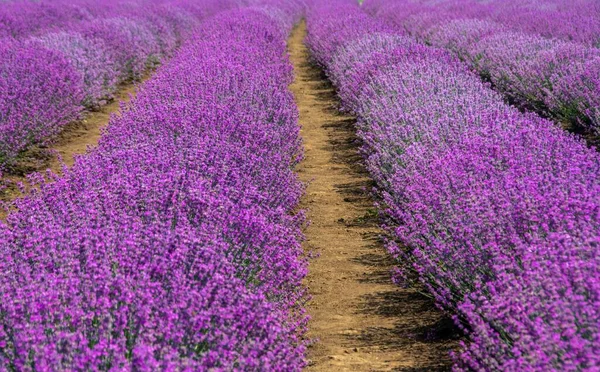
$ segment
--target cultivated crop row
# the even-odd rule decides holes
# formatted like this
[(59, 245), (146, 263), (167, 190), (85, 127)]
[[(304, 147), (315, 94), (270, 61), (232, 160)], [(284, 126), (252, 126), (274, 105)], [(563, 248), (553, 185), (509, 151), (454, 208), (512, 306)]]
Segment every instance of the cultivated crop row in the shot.
[(381, 1), (365, 1), (366, 8), (370, 11), (377, 11), (381, 16), (387, 12), (404, 14), (403, 18), (414, 27), (430, 27), (433, 22), (448, 21), (461, 18), (473, 18), (484, 19), (501, 24), (509, 29), (533, 35), (572, 41), (592, 46), (600, 46), (600, 4), (593, 0), (493, 0), (484, 2), (475, 0), (447, 0), (439, 1), (419, 0)]
[[(597, 135), (600, 128), (600, 48), (600, 11), (594, 3), (588, 2), (581, 6), (590, 11), (586, 16), (595, 17), (595, 38), (592, 42), (574, 41), (582, 38), (548, 38), (537, 34), (527, 33), (506, 20), (510, 19), (532, 25), (543, 11), (525, 12), (522, 7), (511, 7), (500, 2), (489, 4), (471, 4), (470, 0), (437, 2), (434, 6), (422, 1), (400, 0), (374, 0), (367, 3), (370, 13), (388, 21), (399, 29), (431, 45), (446, 48), (466, 62), (518, 106), (538, 111), (574, 126), (579, 130), (583, 130)], [(581, 22), (573, 20), (565, 24), (577, 31), (590, 31)], [(569, 4), (571, 12), (585, 13), (576, 6)], [(559, 7), (558, 12), (563, 15), (570, 13)], [(553, 16), (554, 12), (550, 12), (544, 20)], [(579, 21), (586, 18), (580, 14)]]
[(358, 7), (342, 1), (328, 5), (313, 3), (308, 15), (309, 45), (317, 61), (324, 66), (337, 87), (344, 106), (358, 117), (358, 134), (363, 141), (368, 167), (377, 184), (390, 237), (389, 248), (401, 266), (396, 279), (402, 283), (410, 283), (415, 272), (440, 306), (453, 314), (457, 324), (467, 332), (468, 340), (454, 356), (456, 370), (547, 371), (552, 370), (569, 371), (600, 369), (600, 322), (598, 309), (600, 296), (600, 156), (576, 137), (560, 129), (551, 122), (531, 114), (525, 114), (504, 103), (503, 99), (457, 58), (447, 51), (422, 45), (401, 34), (382, 20), (370, 17)]
[(301, 157), (296, 107), (287, 86), (294, 77), (285, 53), (285, 36), (302, 11), (294, 2), (263, 4), (227, 11), (206, 20), (190, 37), (174, 58), (143, 85), (137, 97), (112, 121), (97, 147), (48, 184), (38, 175), (39, 191), (16, 202), (16, 208), (0, 226), (0, 365), (10, 370), (282, 370), (297, 370), (304, 365), (304, 345), (300, 338), (305, 325), (300, 284), (306, 270), (300, 244), (302, 218), (290, 215), (304, 189), (291, 168)]
[(3, 4), (0, 8), (0, 165), (11, 162), (20, 152), (32, 144), (44, 143), (58, 133), (64, 125), (78, 118), (83, 109), (96, 109), (110, 99), (121, 82), (140, 79), (145, 70), (173, 54), (174, 50), (203, 17), (228, 5), (208, 2), (201, 7), (189, 1), (169, 2), (140, 0), (126, 3), (115, 1), (92, 3), (84, 1), (31, 2), (20, 1)]

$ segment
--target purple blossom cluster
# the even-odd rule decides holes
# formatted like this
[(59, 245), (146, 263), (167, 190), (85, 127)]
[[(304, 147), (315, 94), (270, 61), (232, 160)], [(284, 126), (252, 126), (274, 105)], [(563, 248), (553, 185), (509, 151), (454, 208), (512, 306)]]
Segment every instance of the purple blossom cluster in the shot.
[[(478, 3), (479, 6), (483, 6), (490, 18), (511, 28), (525, 33), (539, 35), (550, 38), (555, 38), (574, 41), (580, 43), (600, 47), (600, 4), (593, 0), (529, 0), (525, 1), (519, 0), (496, 0), (486, 3)], [(473, 5), (472, 1), (467, 5)]]
[[(82, 83), (78, 88), (82, 88), (85, 95), (81, 102), (85, 107), (92, 108), (102, 104), (114, 91), (119, 81), (116, 69), (116, 55), (101, 38), (89, 38), (79, 33), (67, 31), (58, 31), (31, 38), (28, 45), (34, 51), (45, 49), (58, 52), (70, 63), (69, 70), (74, 69)], [(74, 102), (75, 106), (80, 102)], [(48, 78), (52, 78), (51, 74)]]
[(165, 20), (181, 34), (190, 31), (192, 25), (197, 25), (199, 20), (219, 9), (225, 9), (240, 2), (209, 0), (204, 0), (200, 2), (192, 2), (188, 0), (135, 0), (126, 2), (113, 0), (100, 2), (87, 0), (60, 0), (44, 1), (10, 0), (4, 2), (0, 10), (0, 38), (10, 37), (20, 39), (52, 32), (69, 29), (74, 25), (114, 16), (124, 16), (147, 21), (161, 19)]
[(225, 11), (207, 19), (189, 38), (173, 59), (142, 85), (136, 98), (124, 107), (121, 115), (113, 117), (97, 148), (76, 160), (75, 165), (47, 183), (41, 175), (30, 176), (38, 190), (18, 201), (0, 229), (0, 370), (126, 370), (297, 371), (305, 365), (303, 333), (306, 321), (302, 305), (305, 297), (300, 283), (306, 272), (306, 260), (300, 245), (303, 216), (292, 214), (304, 189), (292, 169), (302, 156), (296, 105), (287, 87), (294, 77), (287, 57), (285, 37), (303, 10), (299, 3), (260, 1), (240, 9)]
[[(449, 49), (469, 64), (518, 106), (537, 111), (596, 134), (600, 128), (600, 49), (583, 42), (577, 38), (553, 38), (545, 33), (528, 33), (507, 20), (522, 20), (524, 24), (531, 17), (529, 24), (534, 24), (543, 12), (522, 11), (524, 6), (509, 6), (500, 1), (493, 1), (489, 4), (473, 3), (469, 0), (444, 0), (433, 5), (425, 1), (401, 0), (371, 0), (367, 8), (370, 13), (388, 21), (400, 29), (431, 45)], [(587, 14), (595, 17), (596, 36), (600, 42), (600, 11), (585, 11), (572, 4), (573, 8), (583, 17)], [(584, 23), (578, 23), (574, 20), (570, 25), (574, 28), (589, 30)], [(561, 14), (568, 14), (569, 7), (564, 4), (555, 8)], [(592, 2), (586, 2), (588, 8), (594, 6)], [(563, 18), (546, 15), (554, 20)], [(530, 9), (538, 9), (533, 4)]]
[(12, 159), (23, 149), (32, 143), (41, 143), (58, 132), (62, 126), (77, 117), (80, 111), (80, 105), (85, 96), (83, 89), (83, 80), (64, 55), (56, 51), (37, 47), (33, 44), (5, 39), (0, 42), (0, 165)]
[[(315, 59), (324, 66), (337, 87), (345, 108), (357, 115), (358, 136), (363, 140), (366, 164), (376, 182), (386, 229), (390, 235), (388, 247), (400, 266), (395, 279), (402, 284), (410, 284), (415, 272), (441, 308), (453, 314), (456, 324), (466, 332), (468, 339), (454, 355), (454, 370), (501, 371), (596, 371), (600, 367), (600, 155), (575, 136), (562, 130), (549, 121), (506, 104), (500, 95), (448, 51), (422, 45), (385, 28), (384, 20), (372, 19), (356, 5), (342, 1), (326, 4), (314, 1), (308, 12), (308, 43)], [(483, 24), (477, 32), (487, 32)]]
[(7, 3), (0, 8), (0, 105), (0, 165), (8, 163), (31, 144), (43, 143), (59, 132), (64, 125), (76, 119), (84, 108), (96, 109), (110, 99), (120, 83), (141, 78), (145, 70), (172, 55), (175, 49), (192, 29), (196, 27), (201, 17), (232, 6), (229, 2), (206, 1), (205, 7), (200, 10), (198, 4), (190, 5), (185, 2), (137, 1), (125, 3), (120, 1), (98, 2), (60, 0), (56, 2), (19, 1)]
[(413, 0), (385, 1), (385, 8), (380, 7), (380, 0), (369, 0), (364, 2), (368, 12), (375, 11), (381, 16), (390, 11), (394, 13), (401, 10), (403, 20), (416, 25), (431, 26), (432, 22), (469, 17), (484, 19), (502, 24), (515, 31), (585, 44), (589, 46), (600, 46), (600, 4), (593, 0), (491, 0), (487, 1), (467, 0)]

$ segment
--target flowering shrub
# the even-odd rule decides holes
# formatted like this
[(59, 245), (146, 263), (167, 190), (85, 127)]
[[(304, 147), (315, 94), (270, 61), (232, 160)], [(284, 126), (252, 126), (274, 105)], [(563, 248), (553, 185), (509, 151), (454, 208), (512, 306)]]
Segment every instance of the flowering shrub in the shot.
[(58, 32), (46, 34), (31, 40), (35, 48), (46, 48), (50, 50), (58, 51), (64, 55), (81, 76), (84, 85), (85, 97), (83, 100), (84, 107), (92, 108), (98, 107), (103, 100), (110, 98), (116, 89), (118, 74), (115, 68), (115, 60), (112, 50), (107, 47), (101, 39), (95, 39), (85, 38), (80, 34), (73, 32), (62, 31)]
[[(363, 141), (367, 167), (376, 181), (386, 228), (390, 235), (389, 250), (397, 258), (400, 269), (395, 278), (399, 283), (410, 284), (412, 271), (431, 293), (439, 306), (454, 315), (455, 322), (469, 335), (466, 343), (454, 354), (455, 370), (516, 371), (591, 371), (600, 368), (600, 313), (598, 309), (600, 258), (600, 155), (576, 137), (563, 131), (551, 122), (531, 114), (524, 114), (504, 103), (503, 99), (458, 59), (445, 50), (419, 45), (383, 33), (377, 19), (368, 20), (359, 7), (339, 2), (330, 6), (314, 2), (308, 14), (308, 43), (316, 60), (324, 66), (339, 90), (344, 106), (358, 116), (358, 135)], [(329, 56), (331, 48), (336, 48), (334, 59)], [(374, 24), (372, 32), (364, 25)], [(475, 32), (486, 32), (484, 27)]]
[[(177, 47), (182, 41), (187, 39), (187, 35), (195, 29), (199, 24), (200, 18), (195, 16), (195, 15), (181, 7), (170, 6), (163, 4), (155, 8), (154, 12), (167, 22), (172, 31), (175, 36), (175, 43)], [(162, 41), (164, 43), (168, 45), (168, 42)]]
[(419, 25), (421, 31), (440, 23), (454, 19), (465, 19), (476, 18), (501, 24), (510, 29), (522, 33), (575, 42), (591, 46), (600, 46), (600, 5), (594, 0), (526, 0), (493, 0), (484, 2), (475, 0), (446, 0), (433, 2), (426, 0), (371, 0), (365, 2), (365, 9), (369, 12), (381, 17), (390, 16), (404, 24), (409, 25), (408, 30), (415, 30)]
[[(542, 3), (533, 2), (529, 10), (511, 1), (512, 7), (500, 1), (494, 1), (489, 4), (473, 3), (469, 0), (452, 1), (448, 0), (432, 6), (420, 1), (374, 0), (368, 3), (369, 12), (380, 16), (398, 28), (432, 45), (447, 48), (466, 61), (481, 74), (492, 82), (495, 88), (506, 95), (517, 105), (553, 116), (561, 121), (566, 121), (597, 135), (600, 125), (598, 107), (600, 90), (595, 83), (597, 76), (592, 76), (595, 62), (588, 61), (600, 59), (600, 51), (592, 45), (600, 46), (600, 18), (594, 15), (592, 3), (555, 5), (557, 10), (548, 11)], [(558, 18), (564, 21), (565, 17), (573, 19), (557, 29), (554, 35), (552, 26), (543, 30), (538, 28), (542, 23), (555, 25)], [(584, 27), (587, 17), (596, 17), (595, 25), (592, 29)], [(564, 31), (566, 27), (571, 27), (571, 32)]]
[(0, 37), (24, 38), (36, 34), (40, 34), (52, 30), (57, 30), (76, 22), (93, 19), (95, 12), (89, 8), (106, 6), (97, 3), (82, 1), (56, 0), (49, 2), (13, 1), (5, 1), (0, 8)]
[(83, 78), (64, 56), (54, 51), (39, 48), (35, 45), (13, 40), (5, 39), (0, 42), (0, 164), (8, 162), (16, 156), (20, 150), (32, 143), (42, 142), (59, 131), (62, 126), (78, 116), (84, 96), (84, 83)]
[[(595, 125), (600, 122), (600, 84), (600, 56), (597, 55), (582, 64), (572, 64), (567, 66), (553, 81), (553, 94), (549, 100), (550, 107), (555, 107), (561, 116), (567, 118), (571, 118), (575, 120), (583, 120), (583, 125), (591, 123)], [(596, 132), (598, 135), (598, 128)]]
[(283, 22), (273, 21), (273, 13), (246, 9), (228, 11), (204, 21), (171, 61), (160, 68), (119, 116), (113, 118), (97, 149), (77, 159), (75, 165), (49, 184), (39, 180), (40, 190), (16, 203), (16, 208), (0, 226), (0, 315), (0, 364), (10, 369), (63, 370), (263, 370), (295, 371), (304, 367), (304, 345), (300, 338), (304, 328), (301, 282), (307, 268), (300, 245), (302, 218), (290, 215), (304, 189), (291, 168), (301, 157), (297, 111), (287, 86), (293, 77), (285, 52), (285, 37), (302, 8), (289, 3), (282, 7)]
[(152, 2), (111, 2), (65, 1), (59, 0), (51, 3), (22, 1), (8, 3), (0, 9), (0, 34), (5, 36), (2, 48), (13, 49), (0, 57), (0, 84), (2, 96), (0, 102), (0, 167), (15, 160), (17, 154), (33, 144), (46, 142), (59, 132), (64, 125), (75, 118), (82, 107), (95, 110), (111, 98), (120, 82), (140, 79), (146, 68), (154, 66), (166, 57), (172, 56), (175, 49), (198, 24), (199, 18), (236, 5), (227, 1), (205, 1), (201, 10), (187, 11), (196, 7), (186, 5), (190, 1), (168, 2), (156, 0)]
[(494, 0), (489, 8), (491, 17), (500, 22), (522, 32), (541, 35), (545, 37), (563, 39), (594, 46), (600, 46), (600, 6), (596, 1), (584, 0), (571, 1), (567, 0), (554, 0), (550, 2), (539, 0), (523, 2), (516, 0)]
[(154, 36), (148, 27), (144, 24), (125, 17), (114, 17), (112, 18), (95, 20), (91, 22), (82, 24), (77, 30), (89, 38), (100, 39), (104, 41), (109, 48), (113, 51), (120, 74), (120, 80), (134, 79), (135, 80), (140, 79), (143, 72), (147, 66), (152, 64), (151, 61), (158, 59), (160, 48)]

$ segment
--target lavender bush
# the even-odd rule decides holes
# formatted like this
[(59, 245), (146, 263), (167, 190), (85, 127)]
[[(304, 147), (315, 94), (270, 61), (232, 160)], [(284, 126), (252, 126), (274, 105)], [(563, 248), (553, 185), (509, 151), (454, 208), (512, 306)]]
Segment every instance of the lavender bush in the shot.
[(149, 28), (143, 23), (137, 22), (126, 17), (114, 17), (112, 18), (95, 20), (91, 22), (83, 24), (77, 30), (87, 37), (100, 39), (104, 41), (108, 47), (112, 50), (116, 58), (116, 63), (119, 68), (120, 76), (121, 81), (126, 79), (138, 80), (146, 68), (159, 58), (160, 48), (154, 36)]
[(21, 1), (8, 3), (0, 9), (0, 34), (6, 37), (2, 47), (12, 50), (2, 55), (0, 81), (3, 96), (0, 103), (0, 167), (13, 162), (19, 153), (31, 145), (46, 142), (59, 132), (64, 125), (75, 118), (82, 107), (96, 110), (110, 98), (120, 82), (140, 79), (146, 69), (173, 55), (175, 49), (198, 24), (200, 18), (236, 5), (227, 1), (205, 1), (202, 7), (187, 4), (188, 0), (170, 2), (158, 0), (125, 2), (113, 1), (96, 3), (82, 0), (73, 2), (59, 0), (53, 3)]
[(54, 0), (50, 2), (37, 2), (18, 0), (14, 1), (3, 2), (0, 8), (0, 37), (6, 37), (21, 38), (44, 32), (50, 30), (57, 30), (65, 27), (75, 21), (91, 20), (94, 16), (94, 12), (89, 7), (99, 7), (104, 6), (99, 3), (95, 4), (93, 2), (83, 1)]
[(589, 118), (590, 123), (600, 123), (600, 88), (600, 56), (596, 56), (581, 64), (573, 64), (568, 66), (553, 82), (553, 95), (549, 100), (549, 106), (554, 107), (562, 117), (571, 118), (578, 120)]
[(411, 29), (419, 25), (427, 28), (440, 21), (465, 18), (477, 18), (499, 23), (512, 30), (522, 33), (584, 44), (588, 46), (600, 46), (600, 5), (594, 0), (493, 0), (484, 2), (475, 0), (446, 0), (440, 1), (418, 0), (367, 0), (364, 7), (370, 12), (375, 12), (380, 16), (401, 13), (402, 22), (412, 24)]
[[(574, 36), (569, 38), (548, 38), (543, 36), (557, 36), (544, 33), (526, 33), (507, 19), (521, 19), (525, 24), (528, 17), (532, 17), (531, 23), (540, 17), (517, 6), (509, 7), (498, 0), (486, 5), (480, 3), (471, 4), (470, 0), (442, 1), (434, 6), (422, 1), (402, 0), (373, 0), (367, 3), (369, 12), (379, 16), (398, 28), (429, 44), (449, 49), (467, 62), (517, 105), (548, 115), (597, 135), (600, 127), (597, 108), (600, 94), (593, 68), (594, 62), (588, 61), (600, 59), (600, 50)], [(582, 20), (592, 3), (588, 3), (580, 9), (577, 4), (570, 5), (574, 12), (580, 12), (581, 17), (575, 17), (570, 25), (575, 29), (585, 29), (585, 24), (576, 24), (576, 19)], [(569, 7), (563, 4), (555, 7), (563, 14)], [(591, 16), (600, 18), (600, 13), (587, 13)], [(600, 28), (597, 35), (600, 41)], [(548, 17), (555, 12), (548, 12)], [(537, 9), (533, 4), (531, 9)]]
[(546, 37), (574, 41), (580, 43), (600, 47), (600, 5), (594, 0), (554, 0), (550, 1), (536, 0), (521, 1), (515, 0), (494, 0), (485, 7), (491, 18), (516, 30), (530, 34), (540, 35)]
[(20, 151), (31, 143), (42, 142), (59, 131), (61, 127), (78, 116), (81, 109), (80, 105), (84, 98), (84, 83), (83, 78), (64, 56), (59, 53), (16, 40), (3, 39), (0, 43), (0, 164), (6, 163), (13, 159)]
[(301, 157), (297, 111), (287, 86), (293, 77), (285, 52), (285, 36), (298, 17), (302, 7), (289, 3), (282, 7), (283, 22), (276, 21), (264, 12), (246, 9), (228, 11), (207, 20), (173, 58), (142, 86), (136, 98), (110, 124), (97, 149), (77, 159), (74, 166), (48, 184), (35, 175), (40, 190), (16, 203), (16, 209), (0, 227), (0, 294), (0, 366), (19, 370), (255, 370), (294, 371), (304, 367), (304, 345), (300, 337), (304, 328), (301, 282), (307, 268), (300, 245), (302, 218), (290, 215), (304, 189), (291, 168)]
[(84, 106), (91, 109), (96, 108), (102, 104), (104, 100), (111, 98), (117, 86), (118, 78), (113, 51), (107, 47), (101, 39), (84, 38), (81, 34), (74, 32), (60, 31), (62, 32), (51, 33), (35, 38), (31, 40), (34, 48), (46, 48), (50, 50), (59, 51), (65, 56), (80, 75), (84, 85), (85, 97), (82, 102)]
[(184, 33), (190, 30), (192, 25), (197, 24), (198, 20), (219, 10), (228, 8), (239, 3), (231, 1), (204, 0), (200, 2), (191, 2), (187, 0), (134, 0), (125, 2), (117, 0), (111, 0), (99, 2), (84, 0), (66, 0), (40, 1), (12, 0), (4, 3), (0, 10), (0, 37), (27, 38), (61, 30), (67, 30), (78, 23), (91, 21), (102, 18), (109, 18), (117, 16), (128, 16), (148, 21), (156, 16), (171, 20), (172, 27), (177, 28)]
[[(316, 60), (323, 65), (339, 89), (344, 105), (358, 116), (358, 135), (363, 140), (367, 166), (377, 183), (386, 228), (390, 235), (389, 250), (397, 258), (400, 269), (395, 279), (402, 284), (410, 284), (413, 271), (441, 307), (453, 315), (457, 325), (465, 330), (469, 338), (454, 355), (454, 370), (509, 371), (592, 371), (600, 368), (599, 254), (600, 198), (600, 156), (576, 137), (561, 130), (551, 122), (531, 114), (524, 114), (509, 106), (458, 59), (447, 51), (403, 41), (380, 31), (385, 27), (367, 18), (357, 6), (342, 2), (327, 5), (313, 2), (308, 15), (309, 45)], [(330, 56), (331, 48), (336, 48), (335, 59)], [(475, 32), (486, 32), (484, 26)]]

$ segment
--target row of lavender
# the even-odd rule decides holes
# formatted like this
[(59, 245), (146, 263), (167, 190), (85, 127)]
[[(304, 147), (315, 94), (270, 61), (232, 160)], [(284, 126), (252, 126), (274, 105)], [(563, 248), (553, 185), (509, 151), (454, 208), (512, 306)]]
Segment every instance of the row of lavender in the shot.
[(363, 141), (367, 165), (378, 186), (387, 229), (392, 237), (388, 247), (401, 266), (396, 279), (409, 285), (414, 271), (434, 297), (439, 306), (455, 315), (456, 323), (468, 333), (468, 342), (454, 356), (456, 370), (507, 371), (580, 371), (600, 368), (600, 188), (600, 155), (575, 137), (542, 118), (522, 113), (508, 105), (461, 62), (447, 51), (421, 45), (389, 28), (387, 24), (363, 13), (359, 7), (339, 2), (329, 6), (315, 3), (308, 16), (309, 46), (316, 60), (323, 65), (337, 87), (344, 106), (358, 116), (358, 134)]
[(291, 168), (302, 156), (295, 102), (287, 87), (294, 75), (285, 53), (285, 36), (301, 12), (301, 7), (287, 0), (284, 4), (264, 3), (227, 11), (206, 20), (170, 62), (158, 70), (120, 116), (113, 117), (98, 147), (75, 162), (75, 166), (46, 184), (41, 175), (30, 178), (39, 184), (39, 191), (15, 203), (16, 209), (0, 227), (0, 369), (15, 370), (257, 370), (299, 371), (304, 365), (304, 342), (300, 339), (305, 325), (300, 284), (307, 267), (300, 245), (302, 218), (290, 215), (304, 189)]
[[(108, 1), (102, 2), (87, 0), (44, 0), (40, 1), (18, 0), (8, 0), (3, 2), (0, 8), (0, 38), (10, 37), (20, 39), (68, 29), (74, 24), (90, 22), (98, 19), (119, 16), (126, 16), (148, 21), (146, 17), (151, 11), (167, 18), (177, 18), (180, 22), (185, 21), (195, 23), (197, 18), (211, 10), (204, 7), (216, 5), (208, 1), (202, 2), (193, 2), (181, 0), (137, 0), (129, 2)], [(146, 28), (154, 26), (145, 24)]]
[[(423, 25), (434, 20), (431, 17), (448, 21), (455, 18), (457, 13), (461, 13), (463, 17), (485, 19), (502, 24), (511, 29), (528, 34), (577, 42), (591, 46), (600, 47), (600, 3), (594, 0), (489, 0), (484, 2), (475, 0), (445, 0), (441, 1), (433, 0), (405, 0), (401, 1), (387, 2), (386, 9), (395, 12), (400, 10), (408, 16), (415, 25)], [(438, 14), (427, 14), (435, 9)], [(369, 5), (370, 0), (365, 3)]]
[(191, 1), (167, 2), (156, 0), (142, 0), (126, 3), (115, 1), (93, 3), (82, 1), (53, 3), (24, 1), (4, 4), (0, 9), (0, 70), (0, 166), (15, 159), (18, 153), (32, 144), (43, 143), (59, 132), (64, 125), (77, 118), (83, 109), (96, 109), (110, 99), (121, 82), (139, 79), (147, 68), (172, 55), (176, 47), (204, 16), (225, 6), (218, 2), (193, 5)]
[[(600, 49), (585, 43), (545, 37), (539, 35), (523, 33), (504, 20), (496, 21), (495, 13), (510, 15), (509, 9), (515, 12), (514, 19), (527, 19), (526, 14), (531, 16), (530, 23), (534, 22), (535, 16), (530, 13), (521, 13), (517, 9), (494, 3), (485, 5), (474, 3), (470, 0), (446, 0), (432, 4), (426, 1), (400, 0), (371, 0), (366, 3), (367, 12), (389, 21), (400, 29), (431, 45), (446, 48), (470, 65), (519, 106), (538, 111), (598, 136), (600, 128)], [(570, 23), (571, 28), (585, 29), (582, 24)], [(597, 14), (596, 24), (600, 28), (600, 14)], [(598, 33), (596, 43), (600, 42), (600, 31)]]
[(573, 41), (590, 45), (600, 47), (600, 3), (594, 0), (495, 0), (484, 3), (472, 1), (460, 0), (456, 4), (460, 6), (479, 7), (491, 18), (516, 30), (530, 34), (539, 35), (550, 38), (556, 38)]

